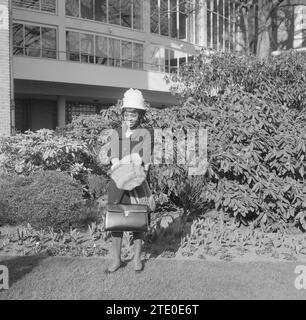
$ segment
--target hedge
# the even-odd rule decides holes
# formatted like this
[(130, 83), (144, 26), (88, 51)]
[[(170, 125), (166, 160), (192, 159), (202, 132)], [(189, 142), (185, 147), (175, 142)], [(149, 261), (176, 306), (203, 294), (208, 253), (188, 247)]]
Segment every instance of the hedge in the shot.
[(81, 184), (66, 173), (54, 171), (41, 171), (27, 176), (5, 175), (0, 175), (0, 224), (5, 224), (16, 225), (29, 223), (34, 227), (39, 229), (42, 228), (52, 227), (56, 230), (60, 229), (67, 230), (71, 227), (81, 227), (92, 221), (99, 219), (96, 212), (91, 210), (86, 204), (83, 198), (83, 192)]

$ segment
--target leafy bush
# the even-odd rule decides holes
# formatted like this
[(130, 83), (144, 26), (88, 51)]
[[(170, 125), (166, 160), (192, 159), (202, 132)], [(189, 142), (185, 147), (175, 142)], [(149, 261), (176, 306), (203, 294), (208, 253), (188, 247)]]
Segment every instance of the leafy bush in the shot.
[[(172, 91), (182, 97), (182, 105), (171, 110), (171, 115), (167, 109), (158, 119), (164, 118), (171, 128), (205, 127), (208, 131), (208, 158), (209, 164), (207, 172), (203, 179), (206, 183), (202, 195), (210, 205), (222, 211), (230, 213), (243, 223), (256, 219), (272, 230), (285, 227), (288, 222), (295, 222), (305, 227), (306, 192), (305, 185), (306, 165), (305, 161), (306, 145), (306, 132), (305, 128), (306, 118), (305, 97), (306, 91), (305, 56), (292, 53), (273, 59), (269, 62), (262, 62), (254, 58), (226, 53), (217, 53), (208, 57), (203, 52), (193, 65), (188, 65), (171, 79)], [(166, 174), (165, 183), (172, 184)]]
[(179, 75), (172, 76), (168, 81), (172, 82), (172, 92), (182, 98), (186, 100), (190, 97), (198, 101), (207, 101), (218, 94), (231, 93), (234, 87), (240, 88), (244, 92), (256, 95), (283, 106), (285, 108), (293, 108), (300, 109), (305, 108), (306, 102), (306, 93), (305, 89), (306, 75), (306, 55), (303, 53), (298, 53), (294, 51), (279, 56), (273, 57), (268, 61), (259, 60), (253, 56), (240, 55), (231, 53), (215, 52), (209, 56), (203, 51), (192, 63), (184, 66), (180, 71)]
[(43, 129), (36, 132), (29, 131), (24, 134), (20, 134), (7, 138), (1, 139), (0, 144), (0, 172), (12, 174), (20, 174), (27, 175), (42, 170), (55, 170), (69, 173), (73, 177), (81, 182), (84, 188), (85, 194), (89, 192), (88, 179), (89, 173), (100, 174), (104, 173), (96, 158), (89, 149), (88, 144), (80, 139), (66, 136), (51, 130)]
[[(179, 133), (180, 128), (186, 133), (188, 129), (208, 128), (208, 167), (205, 175), (197, 177), (188, 176), (188, 165), (166, 164), (153, 166), (150, 175), (154, 192), (158, 199), (163, 199), (163, 203), (170, 201), (184, 208), (186, 212), (202, 213), (210, 207), (235, 217), (238, 223), (248, 224), (249, 222), (260, 223), (269, 230), (285, 228), (290, 221), (305, 227), (306, 191), (305, 187), (306, 119), (306, 59), (304, 54), (292, 53), (273, 58), (268, 62), (259, 61), (254, 57), (218, 52), (208, 57), (203, 51), (192, 64), (184, 66), (178, 75), (174, 75), (169, 79), (173, 93), (179, 96), (182, 103), (178, 106), (159, 110), (152, 108), (146, 116), (146, 126), (157, 128), (172, 128), (174, 139), (174, 164), (177, 158), (177, 142), (180, 138)], [(105, 111), (102, 117), (107, 119), (109, 124), (118, 125), (118, 110), (114, 109)], [(163, 132), (163, 140), (168, 133)]]
[(56, 229), (68, 230), (70, 226), (75, 227), (86, 225), (88, 221), (97, 220), (97, 212), (91, 211), (82, 196), (82, 187), (80, 183), (76, 181), (66, 173), (54, 171), (41, 171), (28, 176), (4, 175), (0, 175), (0, 223), (14, 225), (24, 223), (29, 223), (36, 228), (43, 228), (52, 227)]
[[(145, 126), (156, 128), (172, 128), (174, 137), (174, 164), (177, 158), (177, 142), (180, 138), (177, 131), (181, 129), (186, 133), (188, 129), (208, 128), (208, 165), (206, 174), (198, 177), (188, 176), (188, 165), (154, 165), (150, 173), (150, 178), (156, 198), (161, 206), (171, 202), (184, 208), (186, 212), (202, 213), (210, 207), (235, 217), (238, 223), (248, 224), (252, 220), (255, 226), (259, 222), (269, 230), (273, 230), (286, 227), (288, 223), (296, 223), (305, 229), (306, 191), (305, 187), (306, 119), (306, 59), (304, 54), (292, 53), (273, 58), (269, 61), (260, 61), (254, 57), (218, 52), (208, 56), (203, 51), (194, 61), (181, 69), (179, 75), (172, 75), (169, 80), (174, 94), (178, 95), (181, 101), (181, 105), (161, 110), (152, 108), (147, 114)], [(76, 139), (86, 144), (95, 159), (98, 155), (99, 149), (106, 141), (103, 130), (120, 126), (120, 106), (115, 106), (96, 116), (83, 116), (76, 118), (64, 131), (64, 136), (69, 139)], [(163, 139), (167, 138), (164, 131)], [(107, 165), (103, 170), (107, 172)]]

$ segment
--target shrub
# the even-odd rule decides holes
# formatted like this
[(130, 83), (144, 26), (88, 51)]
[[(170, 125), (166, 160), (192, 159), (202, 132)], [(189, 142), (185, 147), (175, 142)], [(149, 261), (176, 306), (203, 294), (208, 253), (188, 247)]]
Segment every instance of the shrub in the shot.
[(0, 224), (15, 224), (29, 223), (36, 228), (43, 228), (52, 227), (58, 229), (66, 230), (70, 227), (78, 227), (83, 225), (92, 220), (96, 220), (96, 213), (89, 210), (82, 197), (82, 187), (80, 183), (76, 181), (66, 173), (54, 171), (37, 172), (28, 176), (4, 175), (0, 175)]
[[(271, 230), (286, 226), (286, 223), (294, 221), (304, 225), (304, 215), (306, 203), (305, 174), (306, 133), (305, 128), (306, 118), (305, 97), (306, 91), (305, 56), (293, 53), (273, 59), (269, 62), (262, 62), (254, 58), (226, 53), (218, 53), (208, 57), (203, 52), (192, 65), (188, 65), (180, 71), (180, 74), (172, 77), (172, 91), (182, 97), (182, 105), (171, 110), (171, 114), (166, 110), (158, 119), (164, 118), (173, 128), (204, 127), (209, 130), (208, 149), (209, 166), (203, 182), (206, 178), (206, 187), (202, 195), (212, 207), (231, 214), (243, 224), (253, 220), (260, 221)], [(168, 177), (165, 180), (166, 185), (172, 184)]]
[(43, 129), (36, 132), (29, 131), (24, 134), (20, 134), (7, 138), (0, 139), (0, 154), (2, 154), (0, 161), (0, 172), (11, 174), (16, 174), (28, 175), (35, 172), (43, 170), (55, 170), (65, 172), (81, 182), (84, 188), (85, 196), (88, 189), (88, 174), (92, 172), (94, 174), (105, 174), (105, 172), (99, 164), (97, 159), (83, 140), (65, 136), (51, 130)]
[[(145, 126), (156, 128), (172, 128), (175, 142), (180, 138), (177, 134), (179, 128), (186, 132), (188, 128), (196, 129), (201, 127), (208, 129), (208, 165), (206, 174), (199, 177), (189, 177), (187, 165), (157, 165), (152, 168), (150, 178), (156, 198), (163, 203), (171, 202), (184, 208), (186, 212), (202, 212), (211, 207), (234, 217), (238, 223), (249, 224), (252, 220), (255, 226), (258, 222), (268, 230), (285, 228), (287, 224), (293, 222), (305, 227), (306, 193), (305, 185), (306, 165), (305, 161), (306, 145), (306, 133), (305, 129), (306, 117), (306, 55), (291, 52), (279, 57), (274, 57), (269, 61), (259, 61), (255, 57), (219, 52), (207, 56), (203, 51), (194, 61), (181, 69), (178, 75), (172, 75), (169, 79), (173, 93), (180, 97), (181, 105), (159, 110), (153, 108), (147, 113)], [(115, 106), (97, 116), (76, 119), (65, 133), (70, 137), (79, 139), (91, 146), (98, 145), (98, 135), (103, 129), (120, 126), (120, 106)], [(174, 145), (174, 164), (176, 159), (177, 146)], [(100, 141), (102, 145), (106, 142), (102, 136)]]
[[(306, 191), (304, 186), (306, 170), (305, 164), (306, 142), (305, 124), (306, 120), (306, 59), (303, 54), (293, 53), (273, 58), (268, 62), (259, 61), (254, 57), (219, 52), (209, 56), (202, 52), (193, 63), (183, 67), (178, 75), (173, 75), (169, 80), (174, 94), (178, 95), (181, 101), (181, 105), (161, 110), (151, 109), (146, 116), (146, 126), (157, 128), (172, 128), (175, 142), (180, 138), (176, 133), (181, 129), (186, 133), (188, 128), (196, 129), (202, 127), (208, 129), (208, 167), (205, 176), (189, 177), (187, 165), (168, 165), (164, 164), (152, 167), (150, 177), (154, 192), (159, 199), (163, 198), (185, 208), (185, 212), (202, 212), (209, 208), (215, 208), (232, 216), (240, 223), (247, 224), (251, 221), (260, 222), (268, 231), (286, 227), (287, 223), (294, 222), (305, 226)], [(113, 111), (105, 111), (104, 117), (114, 122), (116, 118)], [(177, 157), (177, 146), (174, 142), (174, 164)], [(165, 132), (162, 139), (166, 138)]]

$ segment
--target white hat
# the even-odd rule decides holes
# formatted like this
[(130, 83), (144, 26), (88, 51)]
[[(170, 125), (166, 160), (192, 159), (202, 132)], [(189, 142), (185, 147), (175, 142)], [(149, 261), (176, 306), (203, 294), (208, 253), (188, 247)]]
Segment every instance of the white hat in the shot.
[(124, 95), (123, 102), (121, 109), (131, 108), (135, 109), (142, 110), (146, 111), (147, 109), (145, 103), (145, 101), (141, 92), (140, 90), (134, 89), (130, 88), (132, 89), (127, 90)]

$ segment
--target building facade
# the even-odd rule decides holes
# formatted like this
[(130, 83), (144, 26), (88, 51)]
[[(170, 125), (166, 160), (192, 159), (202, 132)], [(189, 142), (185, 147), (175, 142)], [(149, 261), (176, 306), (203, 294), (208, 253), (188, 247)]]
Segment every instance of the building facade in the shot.
[[(0, 84), (0, 135), (9, 135), (16, 131), (34, 130), (45, 128), (53, 129), (64, 126), (75, 114), (93, 114), (116, 103), (120, 99), (127, 88), (137, 88), (143, 91), (146, 100), (154, 107), (168, 106), (176, 103), (175, 97), (171, 96), (165, 75), (177, 71), (181, 65), (190, 60), (202, 48), (210, 48), (216, 50), (240, 50), (243, 37), (238, 10), (234, 0), (58, 0), (0, 0)], [(302, 40), (294, 37), (291, 47), (304, 47), (306, 14), (304, 6), (298, 6), (294, 9), (298, 14), (296, 18)], [(279, 49), (288, 49), (285, 44), (290, 45), (286, 36), (287, 25), (283, 24), (276, 36), (281, 39)]]

